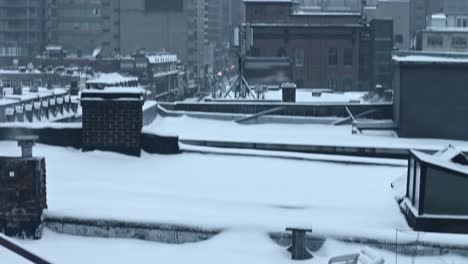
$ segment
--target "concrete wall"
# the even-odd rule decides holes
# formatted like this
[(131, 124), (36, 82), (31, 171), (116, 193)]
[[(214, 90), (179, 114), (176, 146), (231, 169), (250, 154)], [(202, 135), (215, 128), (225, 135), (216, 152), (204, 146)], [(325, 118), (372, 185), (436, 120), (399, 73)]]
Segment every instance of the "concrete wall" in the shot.
[(468, 104), (465, 102), (468, 97), (468, 91), (467, 87), (468, 79), (468, 64), (425, 64), (405, 64), (399, 65), (399, 82), (395, 83), (396, 95), (395, 100), (397, 100), (395, 112), (399, 125), (399, 134), (401, 137), (422, 138), (438, 138), (468, 140), (468, 123), (465, 121), (468, 114)]

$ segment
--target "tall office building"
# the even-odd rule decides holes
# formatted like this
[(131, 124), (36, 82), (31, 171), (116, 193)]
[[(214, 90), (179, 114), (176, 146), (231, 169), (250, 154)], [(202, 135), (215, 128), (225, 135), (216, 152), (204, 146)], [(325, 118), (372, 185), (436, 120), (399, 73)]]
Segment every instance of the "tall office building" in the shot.
[(21, 56), (32, 56), (37, 54), (43, 49), (45, 34), (44, 24), (45, 0), (0, 0), (0, 57), (10, 56), (14, 57)]
[(443, 11), (445, 14), (452, 15), (464, 15), (468, 16), (468, 1), (466, 0), (444, 0), (443, 3)]
[(47, 13), (48, 21), (46, 21), (48, 37), (48, 44), (59, 45), (63, 47), (69, 53), (78, 55), (85, 55), (92, 54), (94, 50), (99, 48), (104, 56), (120, 52), (119, 41), (119, 28), (120, 24), (119, 9), (120, 0), (46, 0), (48, 3)]
[(206, 71), (215, 70), (226, 56), (226, 50), (228, 41), (226, 21), (229, 21), (229, 1), (209, 0), (120, 0), (120, 50), (122, 54), (129, 54), (138, 49), (145, 49), (149, 51), (160, 51), (164, 50), (178, 55), (179, 59), (184, 62), (192, 76), (202, 78)]

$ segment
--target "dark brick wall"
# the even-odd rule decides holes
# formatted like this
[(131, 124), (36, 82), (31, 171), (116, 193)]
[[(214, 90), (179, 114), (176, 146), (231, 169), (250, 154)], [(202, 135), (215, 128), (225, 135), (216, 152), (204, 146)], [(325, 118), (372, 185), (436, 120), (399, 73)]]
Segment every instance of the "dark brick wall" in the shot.
[(44, 158), (32, 158), (28, 159), (18, 158), (8, 158), (0, 157), (0, 232), (4, 233), (10, 236), (24, 236), (32, 238), (40, 238), (42, 234), (42, 218), (43, 210), (47, 208), (46, 191), (46, 170)]
[(86, 100), (82, 101), (83, 115), (83, 120), (82, 143), (83, 151), (97, 150), (114, 151), (126, 154), (139, 156), (141, 151), (141, 131), (143, 122), (142, 101), (136, 100)]

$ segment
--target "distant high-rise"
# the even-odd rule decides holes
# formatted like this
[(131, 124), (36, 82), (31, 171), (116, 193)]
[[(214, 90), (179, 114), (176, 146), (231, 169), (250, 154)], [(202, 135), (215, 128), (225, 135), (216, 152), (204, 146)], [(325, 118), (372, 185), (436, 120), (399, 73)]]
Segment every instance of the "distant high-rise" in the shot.
[(443, 3), (443, 12), (448, 15), (468, 15), (468, 1), (466, 0), (444, 0)]
[(110, 55), (114, 53), (118, 53), (120, 49), (119, 44), (119, 16), (118, 9), (120, 0), (109, 1), (111, 0), (82, 0), (78, 1), (60, 0), (48, 0), (47, 13), (47, 22), (48, 44), (60, 45), (69, 53), (78, 55), (85, 54), (92, 54), (94, 50), (98, 48), (102, 51), (102, 55)]
[(45, 31), (44, 26), (44, 9), (45, 0), (2, 0), (0, 3), (0, 56), (32, 56), (37, 54), (42, 50), (44, 43), (44, 35)]
[(410, 28), (411, 36), (414, 37), (417, 32), (427, 27), (427, 19), (430, 15), (438, 13), (443, 13), (447, 15), (468, 15), (468, 0), (410, 0)]

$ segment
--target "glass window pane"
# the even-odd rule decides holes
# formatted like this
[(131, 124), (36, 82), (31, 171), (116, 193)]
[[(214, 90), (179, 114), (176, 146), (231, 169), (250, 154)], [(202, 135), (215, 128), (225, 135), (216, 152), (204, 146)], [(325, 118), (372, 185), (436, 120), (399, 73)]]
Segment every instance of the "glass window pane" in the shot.
[(415, 178), (415, 185), (414, 202), (415, 208), (419, 211), (420, 196), (421, 172), (421, 167), (419, 162), (416, 163)]
[(414, 206), (414, 164), (415, 162), (413, 158), (411, 158), (409, 164), (409, 169), (408, 167), (409, 172), (409, 176), (408, 174), (409, 179), (408, 192), (408, 197), (409, 199), (412, 203)]
[(330, 48), (328, 52), (328, 64), (331, 66), (336, 66), (338, 62), (338, 53), (337, 48)]

